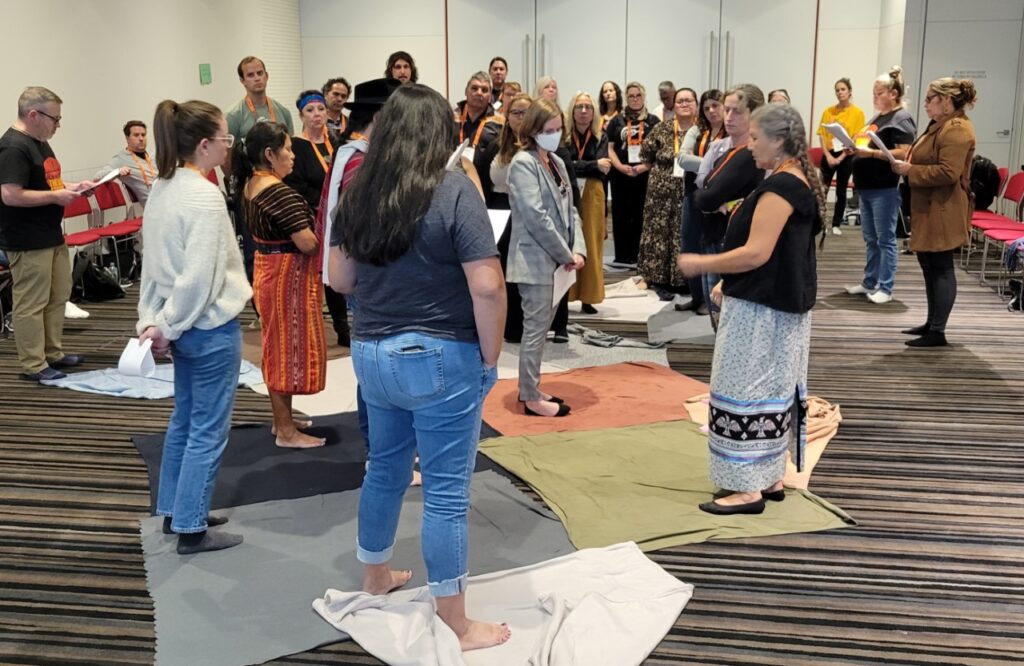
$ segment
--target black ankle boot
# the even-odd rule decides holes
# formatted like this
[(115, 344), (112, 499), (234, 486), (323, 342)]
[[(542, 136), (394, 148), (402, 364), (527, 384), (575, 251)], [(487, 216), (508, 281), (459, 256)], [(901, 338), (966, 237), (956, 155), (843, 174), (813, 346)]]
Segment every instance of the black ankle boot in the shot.
[(948, 343), (943, 332), (930, 331), (921, 337), (913, 340), (906, 341), (905, 344), (910, 347), (934, 347), (947, 346)]
[(919, 336), (929, 333), (930, 329), (930, 324), (926, 323), (924, 324), (910, 328), (901, 330), (902, 335), (903, 334)]

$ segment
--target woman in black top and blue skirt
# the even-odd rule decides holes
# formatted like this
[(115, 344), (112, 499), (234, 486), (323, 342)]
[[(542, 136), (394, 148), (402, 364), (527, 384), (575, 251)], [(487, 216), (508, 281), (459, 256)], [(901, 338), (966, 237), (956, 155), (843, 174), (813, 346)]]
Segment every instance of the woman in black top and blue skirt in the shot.
[(797, 111), (788, 105), (774, 104), (759, 108), (752, 116), (748, 149), (758, 167), (772, 171), (731, 213), (722, 254), (680, 254), (677, 264), (686, 276), (715, 271), (724, 277), (711, 296), (721, 304), (721, 319), (713, 358), (709, 420), (709, 464), (711, 481), (730, 493), (700, 505), (701, 510), (715, 514), (762, 514), (766, 500), (781, 501), (785, 498), (782, 482), (788, 452), (802, 469), (805, 434), (803, 424), (811, 322), (810, 313), (816, 298), (816, 258), (814, 237), (823, 230), (824, 193), (814, 167), (809, 163), (804, 125)]

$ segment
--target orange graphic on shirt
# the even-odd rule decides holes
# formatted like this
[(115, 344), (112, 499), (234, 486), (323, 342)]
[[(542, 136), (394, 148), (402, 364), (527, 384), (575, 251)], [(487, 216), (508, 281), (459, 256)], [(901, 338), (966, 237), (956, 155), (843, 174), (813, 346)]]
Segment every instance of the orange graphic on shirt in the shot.
[(877, 132), (878, 126), (873, 123), (866, 126), (854, 136), (855, 145), (859, 148), (869, 147), (871, 141), (868, 132)]
[(43, 166), (46, 180), (52, 192), (64, 189), (64, 186), (61, 175), (61, 165), (55, 157), (49, 157), (44, 160)]

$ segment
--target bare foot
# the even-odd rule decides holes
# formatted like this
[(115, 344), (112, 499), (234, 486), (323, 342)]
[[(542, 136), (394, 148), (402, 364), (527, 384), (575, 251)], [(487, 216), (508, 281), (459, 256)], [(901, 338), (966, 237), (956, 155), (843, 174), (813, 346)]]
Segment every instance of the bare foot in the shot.
[(511, 632), (506, 623), (487, 623), (467, 619), (467, 626), (465, 631), (459, 638), (461, 649), (465, 651), (487, 648), (503, 644), (510, 639)]
[(309, 448), (315, 448), (324, 446), (326, 441), (324, 438), (312, 437), (296, 430), (291, 436), (281, 435), (276, 438), (276, 446), (284, 448), (296, 448), (300, 449)]
[(715, 503), (724, 506), (730, 506), (750, 503), (755, 502), (762, 498), (760, 490), (753, 492), (737, 492), (714, 500)]
[[(298, 430), (307, 428), (312, 427), (313, 423), (312, 420), (306, 419), (301, 419), (297, 420), (293, 420), (292, 425), (294, 429)], [(273, 435), (277, 434), (277, 425), (272, 425), (271, 431)]]
[(553, 417), (557, 415), (561, 406), (559, 404), (545, 400), (541, 401), (528, 401), (524, 404), (534, 412), (543, 416)]
[(410, 483), (410, 487), (415, 487), (422, 486), (422, 477), (420, 471), (413, 470), (412, 479)]
[(378, 566), (367, 566), (364, 575), (363, 591), (373, 595), (383, 595), (402, 587), (411, 580), (412, 570), (392, 570), (384, 565)]

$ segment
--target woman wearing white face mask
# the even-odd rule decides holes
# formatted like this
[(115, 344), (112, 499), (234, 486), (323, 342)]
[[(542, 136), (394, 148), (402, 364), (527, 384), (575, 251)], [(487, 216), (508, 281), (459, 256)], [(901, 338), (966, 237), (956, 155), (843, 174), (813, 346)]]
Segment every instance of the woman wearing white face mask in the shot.
[(579, 214), (573, 205), (571, 182), (564, 163), (554, 152), (562, 143), (564, 130), (562, 113), (555, 103), (540, 99), (528, 109), (519, 132), (521, 149), (512, 159), (508, 173), (508, 192), (513, 218), (516, 222), (512, 229), (508, 261), (507, 280), (518, 284), (522, 302), (523, 326), (519, 367), (519, 401), (524, 402), (525, 414), (539, 416), (566, 416), (571, 409), (560, 400), (540, 390), (540, 368), (546, 334), (554, 316), (553, 287), (556, 270), (572, 271), (581, 269), (585, 263), (586, 252)]

